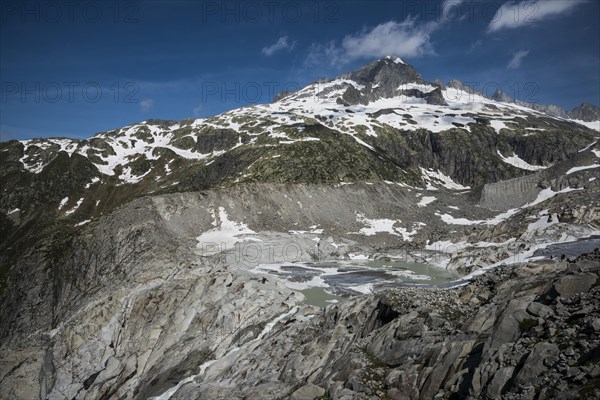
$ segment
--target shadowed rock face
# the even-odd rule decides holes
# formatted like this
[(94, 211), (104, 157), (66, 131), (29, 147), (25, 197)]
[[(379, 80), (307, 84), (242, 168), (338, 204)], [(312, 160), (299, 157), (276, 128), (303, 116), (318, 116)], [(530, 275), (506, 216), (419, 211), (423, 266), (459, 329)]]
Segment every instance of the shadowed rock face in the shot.
[(239, 143), (241, 144), (249, 142), (249, 138), (247, 134), (242, 134), (230, 129), (211, 129), (205, 131), (203, 135), (197, 139), (195, 149), (201, 153), (208, 153), (214, 151), (228, 150)]
[(443, 106), (447, 106), (448, 104), (444, 98), (442, 92), (441, 88), (439, 85), (438, 87), (432, 91), (428, 93), (426, 97), (427, 103), (427, 104)]
[(350, 105), (355, 105), (359, 104), (366, 105), (369, 101), (367, 97), (363, 95), (363, 93), (352, 86), (350, 86), (344, 93), (342, 97), (343, 104)]

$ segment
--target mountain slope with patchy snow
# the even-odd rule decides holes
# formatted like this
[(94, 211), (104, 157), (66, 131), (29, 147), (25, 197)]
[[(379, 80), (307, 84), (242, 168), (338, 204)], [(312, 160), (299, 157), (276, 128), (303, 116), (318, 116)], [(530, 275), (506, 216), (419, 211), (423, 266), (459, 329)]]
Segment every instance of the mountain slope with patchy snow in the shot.
[[(553, 117), (526, 106), (487, 98), (454, 81), (445, 86), (424, 81), (414, 68), (397, 58), (384, 58), (335, 79), (319, 81), (269, 104), (245, 107), (210, 118), (175, 121), (150, 120), (83, 139), (41, 139), (0, 143), (0, 236), (0, 397), (21, 399), (158, 398), (269, 398), (287, 398), (297, 389), (337, 398), (357, 398), (372, 385), (411, 383), (415, 393), (429, 398), (441, 388), (438, 370), (425, 365), (460, 365), (452, 382), (463, 380), (453, 395), (469, 393), (501, 394), (503, 384), (481, 386), (472, 369), (490, 370), (488, 361), (480, 362), (483, 342), (536, 330), (524, 310), (532, 301), (512, 303), (514, 296), (497, 292), (498, 301), (485, 307), (494, 317), (476, 317), (469, 332), (461, 332), (466, 314), (493, 297), (488, 284), (466, 287), (463, 306), (448, 296), (455, 291), (411, 289), (405, 292), (416, 302), (384, 303), (373, 292), (399, 293), (398, 285), (424, 284), (459, 285), (496, 266), (528, 262), (539, 258), (577, 256), (595, 247), (600, 229), (600, 133), (572, 120)], [(523, 368), (523, 354), (509, 353), (510, 366), (497, 372), (499, 382), (511, 381), (512, 368)], [(320, 305), (345, 301), (322, 312), (307, 301), (313, 295)], [(405, 350), (408, 362), (387, 359)], [(302, 386), (308, 377), (324, 387)], [(533, 279), (524, 292), (543, 287)], [(500, 360), (492, 346), (487, 360)], [(430, 360), (431, 348), (442, 360)], [(533, 345), (526, 336), (518, 345)], [(366, 385), (355, 371), (365, 372)], [(425, 383), (417, 385), (417, 373)]]

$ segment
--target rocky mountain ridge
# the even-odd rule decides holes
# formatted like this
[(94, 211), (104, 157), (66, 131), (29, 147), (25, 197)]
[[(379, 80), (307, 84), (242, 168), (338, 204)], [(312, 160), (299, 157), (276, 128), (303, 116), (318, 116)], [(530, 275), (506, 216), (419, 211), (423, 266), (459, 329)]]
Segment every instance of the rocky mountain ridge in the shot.
[(546, 113), (548, 115), (567, 119), (571, 119), (586, 122), (592, 122), (600, 120), (600, 108), (596, 106), (587, 103), (583, 103), (579, 106), (575, 107), (571, 111), (567, 111), (560, 107), (555, 105), (547, 105), (536, 103), (525, 102), (520, 100), (515, 99), (500, 90), (498, 90), (490, 96), (491, 99), (502, 102), (516, 104)]

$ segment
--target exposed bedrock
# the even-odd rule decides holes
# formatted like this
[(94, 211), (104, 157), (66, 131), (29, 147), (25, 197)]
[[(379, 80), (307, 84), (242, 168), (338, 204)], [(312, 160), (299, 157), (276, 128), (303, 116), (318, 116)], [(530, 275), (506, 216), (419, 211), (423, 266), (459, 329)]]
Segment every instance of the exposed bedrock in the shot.
[(486, 208), (498, 210), (505, 210), (521, 206), (536, 199), (541, 189), (538, 184), (543, 178), (543, 174), (537, 173), (504, 181), (484, 185), (481, 195), (480, 206)]
[(310, 393), (326, 393), (330, 399), (368, 399), (379, 398), (402, 399), (472, 399), (597, 398), (600, 375), (600, 320), (599, 295), (600, 254), (596, 253), (571, 265), (545, 261), (488, 273), (465, 287), (446, 291), (406, 288), (375, 297), (370, 296), (333, 306), (307, 321), (290, 322), (282, 326), (250, 352), (241, 352), (235, 362), (207, 370), (206, 379), (183, 384), (173, 399), (239, 399), (243, 398), (284, 399), (301, 388)]
[(482, 186), (479, 206), (495, 210), (505, 210), (520, 207), (535, 200), (542, 189), (550, 188), (554, 191), (560, 191), (568, 188), (577, 189), (588, 187), (591, 182), (589, 176), (574, 174), (580, 165), (593, 165), (598, 161), (595, 155), (588, 151), (580, 152), (570, 159), (549, 167), (544, 170), (515, 178), (486, 184)]

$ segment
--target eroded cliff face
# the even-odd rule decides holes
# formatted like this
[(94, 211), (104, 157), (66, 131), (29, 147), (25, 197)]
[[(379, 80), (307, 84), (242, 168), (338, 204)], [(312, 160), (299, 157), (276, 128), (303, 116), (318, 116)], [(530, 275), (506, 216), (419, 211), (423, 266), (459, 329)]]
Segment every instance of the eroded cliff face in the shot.
[[(269, 278), (234, 269), (217, 262), (204, 262), (193, 254), (189, 237), (177, 236), (177, 230), (185, 227), (169, 225), (156, 209), (168, 215), (168, 208), (156, 207), (151, 199), (143, 199), (117, 212), (77, 237), (72, 238), (55, 249), (37, 249), (23, 258), (14, 270), (14, 280), (8, 290), (2, 316), (1, 397), (11, 399), (62, 398), (145, 398), (159, 393), (175, 382), (193, 373), (202, 362), (219, 356), (253, 338), (266, 322), (291, 309), (300, 298), (281, 283)], [(195, 223), (202, 225), (202, 216)]]
[[(216, 226), (220, 208), (227, 209), (230, 220), (244, 222), (257, 232), (278, 231), (280, 236), (264, 236), (280, 249), (292, 239), (289, 228), (306, 229), (317, 221), (324, 225), (337, 226), (338, 231), (359, 229), (354, 207), (376, 213), (393, 199), (402, 202), (402, 193), (396, 189), (364, 186), (350, 195), (348, 189), (320, 187), (240, 186), (228, 190), (150, 197), (137, 200), (90, 225), (56, 232), (21, 256), (12, 269), (8, 285), (2, 293), (0, 365), (2, 381), (0, 397), (14, 399), (49, 398), (145, 398), (159, 394), (187, 376), (195, 374), (202, 363), (220, 356), (255, 339), (268, 322), (292, 309), (303, 296), (290, 290), (275, 278), (253, 274), (218, 254), (212, 257), (204, 257), (196, 237)], [(297, 256), (301, 261), (315, 258), (313, 236), (292, 238), (305, 252)], [(362, 207), (373, 194), (379, 194), (379, 200), (367, 207)], [(322, 203), (346, 205), (332, 210), (321, 207)], [(397, 214), (409, 204), (389, 206)], [(322, 252), (338, 250), (323, 246), (321, 256), (336, 257)], [(338, 240), (350, 247), (352, 240)], [(343, 219), (345, 224), (335, 225), (338, 219)]]

